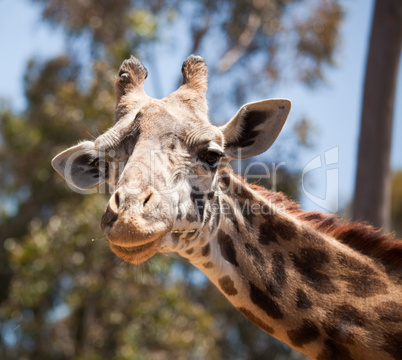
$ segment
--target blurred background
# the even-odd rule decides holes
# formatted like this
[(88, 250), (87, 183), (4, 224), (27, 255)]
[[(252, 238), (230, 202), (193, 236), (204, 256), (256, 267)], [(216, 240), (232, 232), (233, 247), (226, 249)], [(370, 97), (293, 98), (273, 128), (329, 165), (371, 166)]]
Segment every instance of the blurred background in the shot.
[[(273, 97), (292, 99), (293, 108), (283, 132), (268, 153), (258, 157), (259, 164), (248, 169), (249, 181), (259, 179), (265, 164), (271, 169), (279, 164), (276, 183), (271, 178), (259, 180), (262, 185), (282, 191), (301, 203), (305, 210), (337, 211), (341, 216), (368, 221), (378, 227), (402, 235), (402, 88), (401, 55), (402, 33), (402, 3), (397, 0), (238, 0), (149, 0), (3, 0), (0, 4), (0, 201), (0, 359), (273, 359), (305, 359), (301, 355), (265, 334), (240, 316), (202, 274), (177, 258), (159, 255), (141, 267), (127, 266), (111, 254), (99, 226), (108, 195), (80, 195), (72, 192), (50, 166), (50, 160), (59, 152), (81, 140), (95, 138), (112, 124), (114, 104), (113, 78), (123, 60), (134, 53), (150, 71), (145, 87), (149, 95), (159, 99), (179, 87), (181, 63), (191, 53), (202, 55), (209, 65), (209, 99), (211, 120), (218, 125), (228, 121), (243, 103)], [(307, 172), (308, 163), (321, 158), (321, 165)], [(330, 169), (336, 176), (328, 188), (327, 176)], [(251, 163), (233, 164), (240, 173)], [(326, 154), (334, 149), (337, 155), (327, 162)]]

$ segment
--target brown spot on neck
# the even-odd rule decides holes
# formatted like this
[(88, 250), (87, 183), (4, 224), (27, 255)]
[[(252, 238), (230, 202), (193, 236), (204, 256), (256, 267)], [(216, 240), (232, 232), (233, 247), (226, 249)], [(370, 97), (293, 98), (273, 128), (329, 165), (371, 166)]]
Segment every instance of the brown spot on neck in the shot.
[(320, 336), (320, 332), (316, 324), (309, 320), (303, 319), (302, 325), (296, 329), (287, 331), (288, 336), (292, 344), (296, 347), (300, 347), (315, 340)]
[(239, 266), (239, 264), (236, 257), (236, 251), (231, 237), (221, 230), (219, 230), (218, 235), (218, 241), (223, 258), (232, 264), (236, 266)]
[(274, 334), (275, 330), (271, 327), (269, 326), (258, 317), (253, 314), (252, 312), (247, 309), (243, 307), (241, 307), (237, 309), (249, 320), (262, 329), (269, 334)]
[(283, 319), (284, 315), (281, 310), (279, 304), (274, 300), (265, 292), (260, 289), (255, 285), (249, 281), (250, 289), (250, 297), (253, 303), (263, 310), (268, 316), (274, 319)]
[(218, 281), (219, 285), (224, 293), (230, 296), (238, 295), (237, 294), (238, 292), (234, 285), (234, 283), (230, 276), (224, 276), (218, 279)]

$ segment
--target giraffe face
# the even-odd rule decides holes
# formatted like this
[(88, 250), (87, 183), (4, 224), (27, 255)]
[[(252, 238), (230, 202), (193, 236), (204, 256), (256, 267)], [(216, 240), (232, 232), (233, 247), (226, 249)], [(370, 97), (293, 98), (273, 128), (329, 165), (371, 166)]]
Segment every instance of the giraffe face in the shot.
[(207, 66), (200, 57), (190, 56), (183, 64), (183, 84), (178, 90), (160, 100), (149, 98), (143, 90), (143, 82), (147, 75), (146, 69), (134, 58), (123, 62), (116, 83), (117, 101), (114, 126), (94, 141), (86, 141), (63, 152), (53, 159), (52, 165), (70, 184), (79, 189), (93, 189), (107, 181), (111, 190), (111, 196), (101, 220), (101, 226), (109, 242), (111, 250), (122, 259), (133, 264), (139, 264), (147, 260), (159, 251), (178, 251), (197, 244), (218, 226), (218, 217), (213, 215), (219, 213), (219, 176), (230, 159), (250, 157), (263, 152), (270, 147), (278, 135), (290, 110), (290, 102), (286, 100), (267, 100), (245, 105), (225, 126), (219, 128), (209, 122), (206, 98), (207, 80)]
[[(102, 228), (109, 241), (111, 249), (120, 257), (129, 262), (137, 264), (149, 259), (157, 250), (174, 251), (184, 245), (177, 240), (192, 239), (198, 237), (204, 221), (204, 202), (215, 187), (219, 165), (224, 162), (223, 136), (220, 130), (202, 119), (194, 117), (190, 120), (179, 112), (167, 111), (165, 107), (153, 101), (127, 116), (127, 124), (122, 135), (118, 136), (119, 142), (109, 150), (108, 140), (111, 136), (107, 132), (95, 141), (94, 148), (106, 154), (113, 152), (106, 161), (108, 170), (107, 181), (115, 190), (110, 199), (101, 221)], [(124, 145), (119, 139), (128, 139)], [(114, 132), (113, 127), (109, 132)]]

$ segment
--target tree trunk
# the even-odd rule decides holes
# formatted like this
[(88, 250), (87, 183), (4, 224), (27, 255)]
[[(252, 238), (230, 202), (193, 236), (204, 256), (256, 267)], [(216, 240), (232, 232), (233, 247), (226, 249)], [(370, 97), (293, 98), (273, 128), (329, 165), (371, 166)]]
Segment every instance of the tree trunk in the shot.
[(402, 43), (402, 0), (376, 0), (366, 67), (358, 156), (358, 161), (352, 217), (356, 220), (364, 220), (385, 231), (390, 230), (390, 160), (393, 117), (397, 77)]

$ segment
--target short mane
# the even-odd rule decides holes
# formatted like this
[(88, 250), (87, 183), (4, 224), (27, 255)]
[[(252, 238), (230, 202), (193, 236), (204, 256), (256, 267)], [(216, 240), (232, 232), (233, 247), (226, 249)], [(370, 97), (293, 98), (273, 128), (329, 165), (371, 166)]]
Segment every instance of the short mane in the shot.
[(271, 191), (257, 185), (247, 184), (254, 190), (261, 194), (268, 200), (274, 204), (280, 204), (286, 208), (287, 212), (306, 222), (312, 227), (318, 231), (329, 235), (361, 253), (366, 255), (375, 257), (380, 260), (402, 266), (402, 241), (394, 237), (392, 233), (382, 233), (377, 229), (370, 225), (359, 222), (348, 222), (333, 214), (326, 214), (315, 211), (307, 212), (302, 210), (297, 203), (287, 198), (283, 193)]

